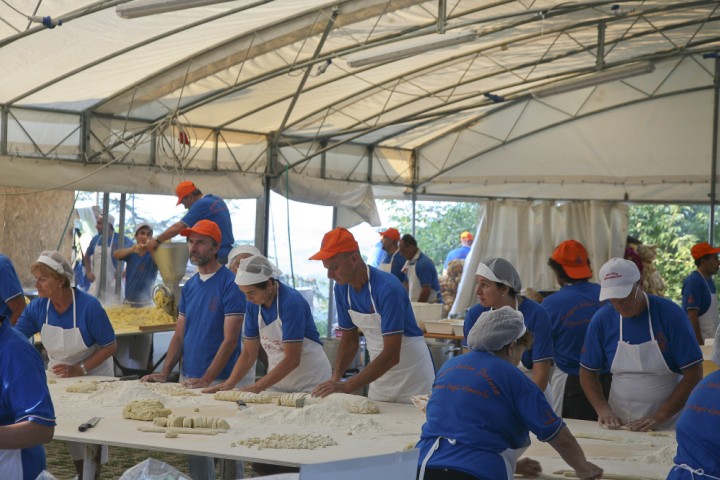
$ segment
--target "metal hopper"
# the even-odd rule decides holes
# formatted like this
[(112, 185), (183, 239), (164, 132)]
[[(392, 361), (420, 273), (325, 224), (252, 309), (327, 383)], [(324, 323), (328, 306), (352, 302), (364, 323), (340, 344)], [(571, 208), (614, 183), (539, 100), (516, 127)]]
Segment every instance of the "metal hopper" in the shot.
[[(180, 296), (180, 282), (185, 275), (189, 253), (187, 243), (162, 243), (152, 254), (153, 260), (157, 266), (163, 281), (163, 286), (157, 286), (153, 292), (153, 298), (158, 306), (162, 307), (171, 315), (176, 316), (177, 312), (177, 308)], [(162, 301), (163, 296), (170, 300), (168, 301)], [(157, 292), (162, 292), (162, 295)]]

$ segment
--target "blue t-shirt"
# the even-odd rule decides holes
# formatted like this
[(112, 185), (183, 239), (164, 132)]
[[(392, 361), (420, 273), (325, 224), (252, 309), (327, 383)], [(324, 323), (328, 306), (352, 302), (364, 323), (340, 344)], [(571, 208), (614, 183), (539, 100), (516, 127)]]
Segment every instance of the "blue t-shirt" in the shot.
[(181, 222), (190, 227), (199, 221), (204, 219), (212, 221), (216, 223), (220, 229), (222, 238), (220, 248), (218, 254), (218, 258), (227, 258), (234, 242), (231, 218), (226, 204), (221, 198), (208, 193), (193, 203), (181, 220)]
[(0, 254), (0, 320), (11, 317), (13, 312), (6, 303), (7, 302), (23, 294), (23, 289), (17, 274), (10, 260), (7, 256)]
[[(524, 351), (521, 358), (521, 362), (525, 368), (532, 369), (532, 364), (539, 361), (553, 360), (554, 354), (551, 323), (547, 313), (538, 303), (523, 297), (518, 310), (523, 314), (525, 326), (533, 335), (534, 340), (531, 348)], [(464, 339), (463, 344), (467, 347), (467, 337), (472, 327), (476, 322), (482, 312), (489, 310), (491, 308), (484, 307), (480, 304), (476, 304), (467, 311), (464, 324)]]
[[(92, 256), (95, 252), (95, 248), (102, 245), (99, 245), (102, 234), (96, 234), (92, 239), (86, 251), (85, 255), (88, 257)], [(119, 247), (119, 235), (117, 232), (113, 232), (112, 237), (112, 244), (108, 243), (107, 245), (112, 248), (110, 248), (111, 253), (116, 251)], [(133, 245), (133, 241), (129, 237), (124, 237), (124, 242), (123, 249)], [(112, 261), (115, 268), (117, 268), (117, 264), (118, 260), (112, 257)]]
[(244, 325), (244, 333), (246, 338), (251, 339), (259, 338), (259, 328), (258, 309), (266, 325), (273, 323), (278, 317), (277, 301), (279, 300), (280, 316), (282, 324), (282, 342), (302, 342), (306, 338), (322, 345), (318, 331), (309, 305), (303, 296), (294, 289), (279, 282), (278, 297), (272, 303), (270, 307), (259, 306), (251, 302), (247, 302), (246, 307)]
[(158, 268), (154, 262), (151, 254), (149, 252), (141, 256), (136, 253), (132, 253), (124, 258), (127, 264), (126, 272), (125, 297), (129, 302), (144, 304), (152, 304), (152, 291), (158, 272)]
[[(343, 331), (358, 328), (352, 321), (348, 312), (350, 306), (355, 311), (363, 313), (374, 313), (369, 291), (372, 287), (372, 299), (381, 317), (381, 329), (382, 335), (389, 335), (401, 333), (407, 337), (424, 336), (416, 322), (409, 298), (405, 289), (392, 274), (381, 271), (373, 267), (369, 267), (369, 282), (364, 285), (360, 292), (356, 292), (349, 284), (343, 285), (336, 284), (334, 288), (338, 319), (338, 328)], [(349, 291), (351, 304), (347, 304)]]
[(600, 285), (589, 282), (580, 282), (572, 285), (567, 285), (544, 299), (541, 305), (549, 315), (553, 333), (554, 360), (560, 370), (571, 375), (578, 376), (580, 359), (586, 331), (592, 317), (603, 304), (599, 301)]
[[(54, 408), (48, 387), (43, 361), (35, 348), (5, 321), (0, 326), (0, 425), (10, 425), (27, 421), (51, 427), (56, 426)], [(46, 467), (45, 451), (42, 444), (28, 448), (22, 449), (21, 456), (24, 480), (34, 480)]]
[[(80, 290), (75, 288), (76, 325), (82, 335), (83, 341), (88, 348), (95, 346), (104, 347), (116, 342), (114, 330), (106, 313), (99, 301), (94, 297)], [(74, 324), (73, 319), (73, 305), (69, 306), (64, 312), (58, 314), (51, 301), (47, 310), (49, 299), (45, 298), (37, 298), (32, 300), (22, 313), (15, 327), (21, 333), (28, 338), (35, 334), (40, 332), (46, 321), (46, 312), (49, 325), (71, 330)]]
[[(234, 282), (235, 276), (228, 268), (222, 267), (209, 279), (202, 281), (198, 272), (192, 276), (183, 287), (178, 312), (185, 317), (185, 330), (184, 334), (182, 372), (185, 377), (194, 378), (202, 377), (211, 363), (224, 339), (224, 329), (225, 317), (243, 315), (246, 309), (245, 298)], [(238, 343), (216, 380), (223, 380), (229, 377), (240, 353), (241, 343), (238, 337)]]
[[(648, 295), (653, 332), (668, 368), (674, 372), (679, 373), (684, 369), (703, 361), (702, 353), (686, 316), (682, 309), (672, 301), (652, 295)], [(588, 327), (580, 360), (581, 366), (590, 371), (605, 373), (610, 371), (619, 340), (620, 315), (610, 303), (597, 310)], [(648, 309), (646, 308), (638, 317), (623, 318), (623, 341), (633, 345), (647, 342), (651, 340), (648, 322)]]
[[(560, 431), (565, 424), (555, 413), (538, 387), (512, 364), (488, 352), (471, 351), (447, 361), (438, 371), (426, 409), (426, 423), (422, 426), (421, 438), (417, 445), (420, 450), (419, 461), (423, 460), (438, 437), (445, 437), (426, 465), (430, 468), (449, 468), (462, 471), (486, 480), (513, 479), (508, 474), (501, 454), (504, 450), (521, 448), (530, 445), (529, 431), (533, 432), (540, 441), (551, 441)], [(456, 445), (451, 445), (447, 438), (456, 440)]]
[(437, 292), (437, 303), (443, 303), (443, 299), (441, 294), (438, 276), (436, 268), (432, 260), (423, 253), (420, 253), (415, 264), (415, 272), (421, 286), (429, 285), (431, 290)]
[[(706, 475), (720, 477), (720, 370), (710, 374), (697, 384), (691, 393), (680, 415), (676, 424), (677, 453), (673, 461), (678, 465), (685, 464), (694, 469), (703, 469)], [(690, 471), (674, 468), (666, 479), (671, 480), (689, 480), (693, 478)], [(696, 479), (706, 479), (702, 475)]]
[(450, 261), (457, 260), (464, 260), (468, 255), (470, 253), (471, 247), (463, 245), (463, 246), (452, 250), (448, 253), (444, 263), (444, 268), (448, 268), (447, 267)]
[(387, 264), (392, 262), (391, 267), (391, 272), (402, 283), (406, 280), (406, 276), (403, 272), (403, 268), (406, 261), (399, 251), (396, 251), (394, 255), (392, 255), (387, 252), (383, 250), (384, 255), (378, 267), (382, 264)]
[(705, 278), (696, 270), (683, 280), (682, 293), (682, 307), (684, 311), (692, 309), (698, 309), (698, 315), (700, 316), (706, 313), (711, 304), (711, 294), (716, 294), (716, 288), (712, 278)]

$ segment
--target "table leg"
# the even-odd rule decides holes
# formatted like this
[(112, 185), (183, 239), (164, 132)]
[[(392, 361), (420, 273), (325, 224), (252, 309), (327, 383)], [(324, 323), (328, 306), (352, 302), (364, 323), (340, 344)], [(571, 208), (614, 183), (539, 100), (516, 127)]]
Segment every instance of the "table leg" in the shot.
[(90, 480), (95, 479), (101, 465), (101, 452), (102, 446), (98, 444), (86, 443), (83, 470), (83, 479)]

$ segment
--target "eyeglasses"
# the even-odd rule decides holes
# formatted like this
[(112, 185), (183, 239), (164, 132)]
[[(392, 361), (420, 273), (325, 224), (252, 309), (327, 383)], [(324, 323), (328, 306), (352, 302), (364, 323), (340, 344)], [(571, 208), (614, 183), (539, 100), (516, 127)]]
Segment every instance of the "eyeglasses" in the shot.
[(639, 291), (639, 284), (636, 283), (633, 288), (635, 292), (635, 294), (630, 293), (627, 298), (618, 300), (619, 299), (610, 299), (610, 302), (615, 306), (624, 307), (632, 304), (637, 298)]

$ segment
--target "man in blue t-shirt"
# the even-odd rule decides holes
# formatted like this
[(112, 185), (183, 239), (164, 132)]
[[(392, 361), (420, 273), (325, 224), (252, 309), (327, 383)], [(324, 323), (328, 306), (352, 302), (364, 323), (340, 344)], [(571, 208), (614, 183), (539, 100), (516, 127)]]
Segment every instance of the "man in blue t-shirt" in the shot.
[(191, 227), (201, 220), (208, 220), (214, 222), (219, 228), (222, 235), (222, 240), (218, 254), (218, 261), (223, 265), (227, 264), (229, 252), (232, 248), (234, 240), (231, 217), (227, 206), (223, 199), (211, 194), (204, 195), (191, 181), (183, 181), (176, 188), (176, 193), (178, 200), (177, 205), (182, 204), (188, 211), (182, 219), (169, 227), (162, 233), (148, 241), (148, 248), (152, 252), (163, 242), (171, 239), (177, 235), (184, 229)]
[(444, 262), (443, 269), (446, 270), (450, 262), (454, 260), (464, 260), (469, 255), (474, 238), (473, 234), (467, 231), (463, 231), (460, 236), (461, 242), (461, 246), (457, 248), (452, 250), (448, 253), (446, 258)]
[[(672, 427), (693, 388), (702, 378), (703, 355), (681, 308), (670, 300), (645, 293), (640, 285), (641, 275), (635, 263), (621, 258), (611, 258), (600, 270), (600, 300), (610, 301), (596, 312), (589, 325), (580, 359), (580, 379), (583, 390), (596, 411), (600, 425), (612, 429), (624, 426), (633, 431), (644, 431)], [(603, 394), (598, 375), (609, 370), (612, 375), (612, 383), (608, 400)]]
[[(189, 228), (184, 228), (178, 233), (187, 237), (190, 261), (198, 267), (198, 272), (185, 283), (182, 290), (178, 311), (177, 325), (169, 345), (162, 372), (143, 376), (142, 381), (165, 382), (182, 357), (180, 382), (187, 388), (202, 388), (221, 383), (229, 377), (241, 352), (240, 336), (246, 305), (244, 296), (234, 282), (235, 275), (218, 262), (218, 251), (223, 238), (218, 225), (208, 220), (201, 220)], [(215, 478), (213, 458), (189, 455), (189, 469), (192, 478)]]
[(713, 279), (713, 275), (717, 274), (720, 264), (718, 257), (719, 248), (715, 248), (706, 242), (702, 242), (692, 246), (691, 253), (697, 269), (684, 279), (682, 290), (682, 306), (688, 317), (699, 345), (704, 345), (704, 340), (714, 336), (719, 322), (716, 288)]
[(400, 239), (399, 246), (399, 250), (401, 254), (406, 260), (403, 270), (406, 276), (405, 283), (409, 296), (411, 302), (428, 303), (443, 303), (437, 271), (432, 260), (419, 250), (416, 239), (411, 234), (406, 234)]
[[(592, 272), (587, 252), (584, 246), (576, 240), (567, 240), (560, 243), (548, 260), (548, 264), (553, 271), (561, 289), (545, 298), (541, 304), (549, 316), (552, 326), (555, 367), (551, 380), (553, 395), (553, 407), (556, 413), (564, 418), (568, 418), (595, 421), (598, 416), (582, 390), (579, 379), (580, 357), (587, 329), (591, 319), (595, 313), (603, 304), (599, 301), (600, 285), (589, 281), (592, 276)], [(606, 397), (609, 392), (610, 376), (604, 372), (600, 377)]]

